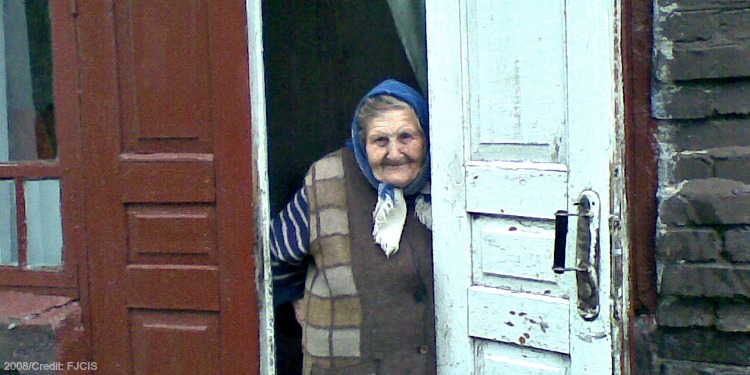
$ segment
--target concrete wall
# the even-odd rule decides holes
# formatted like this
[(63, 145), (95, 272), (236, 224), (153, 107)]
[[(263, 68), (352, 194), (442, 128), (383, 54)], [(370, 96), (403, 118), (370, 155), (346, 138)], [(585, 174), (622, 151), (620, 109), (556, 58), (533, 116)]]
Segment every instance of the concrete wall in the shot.
[(67, 297), (42, 295), (9, 291), (0, 291), (0, 354), (0, 363), (8, 370), (16, 370), (20, 374), (50, 374), (89, 373), (75, 370), (85, 366), (95, 369), (96, 364), (87, 361), (88, 356), (79, 303)]
[(750, 116), (750, 0), (654, 0), (654, 55), (652, 97), (652, 116), (658, 120), (658, 139), (660, 147), (659, 198), (660, 203), (656, 247), (659, 304), (654, 325), (641, 321), (642, 327), (651, 327), (640, 332), (645, 343), (640, 348), (649, 360), (638, 364), (638, 373), (669, 374), (750, 374)]

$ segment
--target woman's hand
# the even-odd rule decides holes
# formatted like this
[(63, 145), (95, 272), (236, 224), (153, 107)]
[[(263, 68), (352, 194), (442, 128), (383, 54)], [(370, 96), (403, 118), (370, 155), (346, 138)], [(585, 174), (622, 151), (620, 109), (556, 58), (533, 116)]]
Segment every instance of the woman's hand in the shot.
[(300, 326), (304, 328), (305, 324), (305, 317), (306, 315), (304, 310), (303, 299), (297, 299), (292, 302), (293, 307), (295, 314), (296, 319)]

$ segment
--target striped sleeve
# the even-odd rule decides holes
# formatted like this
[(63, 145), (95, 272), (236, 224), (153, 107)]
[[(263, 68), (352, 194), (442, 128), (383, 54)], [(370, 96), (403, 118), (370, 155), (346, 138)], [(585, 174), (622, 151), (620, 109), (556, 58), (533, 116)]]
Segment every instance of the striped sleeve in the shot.
[(304, 293), (304, 284), (309, 258), (309, 241), (308, 204), (306, 189), (302, 188), (294, 196), (285, 208), (272, 220), (270, 231), (271, 253), (271, 261), (274, 291), (274, 305), (277, 306), (283, 303), (301, 298)]

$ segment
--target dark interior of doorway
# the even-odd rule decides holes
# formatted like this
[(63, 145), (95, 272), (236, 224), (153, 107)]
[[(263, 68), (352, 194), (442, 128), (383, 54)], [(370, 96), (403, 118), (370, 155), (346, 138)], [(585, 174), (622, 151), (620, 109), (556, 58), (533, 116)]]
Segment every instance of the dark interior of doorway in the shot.
[[(348, 136), (354, 109), (360, 98), (374, 85), (387, 78), (395, 78), (414, 87), (419, 87), (403, 48), (386, 1), (285, 0), (281, 1), (263, 1), (263, 23), (270, 196), (272, 213), (279, 212), (301, 185), (305, 172), (311, 163), (328, 153), (342, 147)], [(299, 374), (301, 367), (301, 330), (295, 319), (290, 304), (276, 307), (275, 332), (277, 346), (276, 361), (278, 375)]]

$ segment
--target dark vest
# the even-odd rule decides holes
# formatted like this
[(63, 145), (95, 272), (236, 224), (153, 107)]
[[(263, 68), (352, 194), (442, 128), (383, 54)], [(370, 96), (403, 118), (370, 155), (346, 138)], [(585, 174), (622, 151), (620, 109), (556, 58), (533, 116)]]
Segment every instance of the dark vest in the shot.
[(373, 220), (371, 215), (377, 200), (376, 191), (363, 176), (350, 150), (343, 149), (329, 155), (313, 164), (305, 180), (310, 210), (309, 218), (311, 251), (315, 261), (308, 272), (303, 306), (306, 318), (303, 329), (304, 374), (345, 374), (349, 375), (372, 374), (435, 374), (434, 301), (433, 297), (431, 232), (417, 219), (413, 203), (408, 206), (407, 217), (398, 252), (388, 258), (372, 238)]

